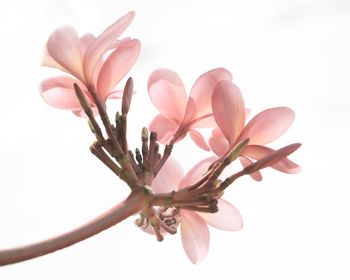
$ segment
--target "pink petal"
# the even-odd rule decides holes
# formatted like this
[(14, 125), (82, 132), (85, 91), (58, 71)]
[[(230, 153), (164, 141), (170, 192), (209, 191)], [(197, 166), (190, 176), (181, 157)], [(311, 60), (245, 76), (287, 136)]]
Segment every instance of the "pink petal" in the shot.
[(197, 146), (204, 150), (209, 151), (210, 151), (210, 148), (207, 143), (202, 134), (201, 135), (198, 131), (192, 130), (191, 129), (188, 133), (193, 141), (194, 141)]
[(243, 225), (242, 217), (236, 207), (231, 204), (223, 199), (218, 199), (218, 205), (219, 211), (215, 213), (198, 213), (206, 222), (208, 224), (214, 227), (222, 230), (231, 231), (236, 231), (242, 229)]
[(294, 112), (290, 108), (286, 107), (276, 107), (263, 111), (254, 117), (246, 126), (242, 132), (239, 138), (242, 140), (246, 138), (250, 138), (249, 145), (263, 145), (272, 141), (280, 136), (289, 128), (292, 123), (294, 119)]
[(171, 119), (166, 117), (162, 115), (157, 115), (152, 121), (148, 127), (150, 131), (153, 131), (157, 133), (157, 138), (159, 142), (163, 144), (167, 144), (168, 140), (170, 140), (175, 133), (179, 126), (178, 124)]
[(201, 116), (211, 113), (212, 109), (211, 103), (211, 99), (213, 91), (217, 83), (222, 80), (232, 81), (232, 75), (229, 71), (224, 68), (217, 68), (203, 74), (197, 79), (192, 88), (189, 99), (193, 101), (188, 103), (186, 110), (185, 119), (185, 123)]
[(86, 52), (89, 47), (96, 39), (96, 38), (93, 34), (89, 33), (85, 33), (80, 39), (81, 43), (81, 49), (83, 57), (84, 57)]
[(251, 113), (251, 109), (247, 108), (245, 110), (245, 118), (248, 119)]
[[(93, 85), (97, 85), (98, 78), (102, 67), (105, 61), (106, 57), (101, 56), (99, 60), (97, 61), (92, 74), (93, 78)], [(106, 52), (107, 54), (107, 51), (109, 55), (123, 43), (126, 41), (131, 41), (131, 39), (129, 38), (124, 38), (121, 40), (115, 40), (110, 44), (108, 49)], [(109, 52), (110, 51), (112, 52)]]
[(187, 255), (193, 264), (197, 264), (201, 262), (205, 258), (207, 254), (209, 249), (209, 245), (210, 237), (208, 228), (205, 222), (200, 216), (193, 212), (184, 210), (181, 210), (180, 224), (181, 228), (181, 234), (183, 247)]
[[(75, 115), (82, 118), (87, 118), (87, 116), (82, 108), (80, 110), (76, 110), (72, 111), (74, 115)], [(94, 116), (98, 116), (99, 114), (98, 110), (92, 103), (91, 108)]]
[(82, 67), (82, 52), (81, 43), (76, 32), (73, 28), (65, 26), (57, 29), (52, 33), (47, 42), (47, 50), (52, 59), (56, 61), (60, 65), (70, 73), (82, 81), (84, 80), (83, 72)]
[(76, 95), (73, 88), (73, 84), (76, 83), (83, 89), (85, 88), (84, 85), (77, 81), (77, 80), (67, 76), (60, 76), (58, 77), (50, 78), (43, 81), (40, 86), (40, 90), (42, 98), (50, 105), (57, 108), (61, 109), (72, 110), (80, 110), (81, 108), (80, 104)]
[(227, 153), (230, 148), (230, 145), (228, 141), (219, 129), (215, 129), (212, 131), (212, 135), (209, 140), (209, 145), (212, 150), (218, 157), (222, 157), (223, 156)]
[(109, 99), (118, 99), (122, 98), (123, 94), (123, 90), (115, 90), (111, 92), (110, 92), (107, 97)]
[(129, 25), (132, 21), (135, 15), (135, 12), (129, 12), (113, 24), (106, 29), (90, 46), (87, 50), (85, 55), (84, 64), (84, 73), (87, 81), (91, 84), (93, 83), (93, 74), (97, 63), (101, 58), (106, 51), (110, 48), (110, 45), (115, 43), (115, 39), (124, 32), (124, 31)]
[(46, 47), (45, 47), (41, 63), (42, 66), (45, 66), (58, 69), (63, 71), (66, 72), (68, 71), (64, 68), (53, 59), (48, 52)]
[(101, 69), (98, 77), (97, 86), (97, 91), (100, 96), (105, 99), (108, 93), (112, 91), (117, 84), (127, 73), (133, 65), (137, 58), (140, 51), (140, 40), (129, 40), (125, 41), (118, 46), (106, 60)]
[(148, 81), (148, 90), (151, 101), (161, 114), (170, 118), (179, 123), (181, 122), (183, 117), (187, 101), (187, 98), (184, 86), (179, 76), (174, 72), (170, 70), (164, 69), (158, 69), (151, 74)]
[(162, 167), (153, 181), (151, 186), (154, 193), (165, 193), (170, 192), (179, 188), (182, 179), (184, 174), (181, 166), (174, 158), (170, 157)]
[[(93, 76), (93, 85), (96, 85), (100, 71), (105, 61), (106, 57), (101, 56), (97, 61), (93, 69), (92, 78)], [(109, 55), (112, 53), (108, 51), (117, 49), (118, 46), (126, 41), (130, 41), (132, 39), (128, 38), (124, 38), (121, 40), (113, 40), (106, 51), (107, 54), (107, 51)], [(91, 41), (91, 38), (90, 39)]]
[[(250, 159), (246, 157), (240, 156), (239, 158), (241, 163), (244, 168), (252, 164), (254, 162), (250, 160)], [(254, 172), (248, 175), (252, 176), (250, 177), (256, 181), (262, 181), (262, 176), (260, 171), (256, 171), (258, 172)]]
[[(242, 151), (242, 155), (252, 158), (256, 160), (260, 159), (265, 156), (273, 152), (274, 150), (270, 148), (264, 146), (254, 145), (249, 145)], [(289, 174), (297, 173), (300, 171), (300, 167), (295, 163), (289, 159), (285, 158), (273, 165), (271, 167), (279, 171), (286, 173), (291, 173)]]
[(236, 85), (231, 82), (227, 81), (222, 81), (217, 84), (214, 90), (212, 98), (213, 114), (217, 124), (220, 129), (225, 136), (228, 140), (232, 146), (242, 130), (244, 126), (245, 120), (245, 109), (244, 102), (243, 98), (239, 89)]
[(190, 185), (194, 183), (200, 179), (206, 172), (211, 164), (216, 160), (217, 160), (217, 157), (210, 157), (201, 161), (191, 168), (187, 174), (185, 176), (181, 182), (180, 187), (180, 189)]
[(212, 114), (207, 114), (209, 115), (206, 115), (197, 119), (193, 120), (190, 126), (190, 127), (194, 129), (195, 128), (212, 128), (216, 127), (216, 123), (214, 118)]

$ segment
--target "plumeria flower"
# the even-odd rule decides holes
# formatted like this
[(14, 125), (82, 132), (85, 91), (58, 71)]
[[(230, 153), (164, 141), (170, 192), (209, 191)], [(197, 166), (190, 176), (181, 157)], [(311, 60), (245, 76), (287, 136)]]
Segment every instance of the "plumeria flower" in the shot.
[(46, 51), (43, 61), (43, 65), (59, 69), (69, 74), (67, 75), (50, 78), (42, 82), (40, 88), (43, 99), (49, 104), (57, 108), (62, 109), (70, 110), (78, 115), (82, 115), (82, 109), (73, 89), (73, 84), (76, 83), (83, 90), (90, 105), (94, 108), (95, 102), (91, 95), (91, 91), (95, 91), (99, 101), (104, 105), (107, 98), (121, 98), (121, 91), (116, 91), (115, 87), (131, 68), (135, 62), (140, 51), (140, 44), (139, 40), (126, 38), (122, 40), (115, 39), (129, 26), (134, 17), (134, 12), (129, 12), (109, 27), (100, 35), (96, 37), (90, 33), (88, 33), (79, 38), (74, 28), (64, 26), (54, 31), (49, 38), (46, 45)]
[[(213, 130), (211, 138), (209, 140), (209, 144), (214, 153), (219, 157), (223, 156), (233, 147), (242, 140), (249, 138), (249, 144), (245, 147), (241, 153), (240, 159), (243, 166), (247, 166), (252, 163), (252, 159), (257, 160), (274, 151), (274, 150), (265, 146), (267, 144), (282, 135), (290, 126), (294, 119), (294, 113), (289, 107), (278, 107), (265, 110), (261, 112), (254, 117), (246, 124), (246, 111), (244, 101), (241, 93), (238, 87), (230, 81), (222, 81), (217, 84), (214, 90), (212, 97), (212, 108), (214, 117), (218, 127)], [(285, 173), (296, 173), (300, 171), (300, 166), (286, 158), (271, 166), (271, 167)], [(252, 174), (253, 179), (258, 181), (262, 179), (261, 175), (258, 171)]]
[[(222, 230), (232, 231), (236, 231), (241, 229), (243, 225), (241, 216), (238, 210), (231, 204), (223, 199), (219, 198), (218, 201), (218, 207), (219, 211), (215, 213), (211, 213), (197, 212), (188, 210), (180, 209), (179, 214), (179, 223), (181, 230), (181, 235), (183, 247), (187, 255), (192, 262), (196, 264), (202, 261), (207, 254), (209, 247), (209, 242), (210, 238), (208, 226), (209, 225)], [(196, 165), (185, 175), (179, 163), (172, 158), (169, 158), (152, 183), (152, 190), (156, 193), (162, 193), (180, 190), (200, 179), (203, 174), (212, 162), (214, 158), (209, 158), (202, 161)]]
[(209, 147), (201, 134), (195, 129), (199, 128), (214, 127), (215, 123), (212, 116), (211, 103), (211, 98), (214, 87), (220, 80), (232, 80), (232, 76), (230, 72), (223, 68), (218, 68), (207, 72), (202, 75), (197, 79), (192, 88), (188, 100), (184, 86), (178, 74), (170, 70), (164, 69), (158, 69), (151, 74), (148, 83), (148, 90), (150, 98), (155, 107), (159, 110), (160, 114), (155, 117), (149, 126), (149, 130), (157, 132), (158, 141), (163, 144), (167, 144), (169, 140), (175, 142), (183, 138), (188, 133), (192, 139), (197, 145), (206, 150), (210, 150)]

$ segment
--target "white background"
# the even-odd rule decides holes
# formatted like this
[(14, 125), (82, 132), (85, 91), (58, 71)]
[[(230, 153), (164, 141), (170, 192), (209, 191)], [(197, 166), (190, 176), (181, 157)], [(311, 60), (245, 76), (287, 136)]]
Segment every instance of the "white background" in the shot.
[[(147, 125), (156, 112), (148, 100), (146, 87), (148, 75), (159, 66), (176, 70), (182, 78), (188, 90), (199, 75), (210, 69), (221, 66), (228, 68), (242, 91), (247, 105), (254, 114), (266, 108), (277, 106), (289, 106), (296, 111), (296, 119), (291, 129), (270, 147), (276, 148), (294, 142), (302, 142), (304, 146), (291, 157), (302, 166), (302, 173), (295, 175), (288, 175), (269, 170), (264, 171), (264, 180), (259, 184), (245, 177), (225, 193), (225, 198), (235, 204), (242, 214), (245, 226), (240, 232), (227, 232), (211, 229), (211, 248), (205, 261), (197, 267), (191, 264), (183, 251), (179, 236), (167, 236), (164, 242), (158, 243), (153, 236), (146, 235), (135, 227), (132, 218), (92, 238), (62, 251), (40, 258), (0, 269), (0, 279), (136, 279), (140, 277), (147, 279), (264, 279), (350, 279), (350, 228), (349, 224), (350, 202), (348, 159), (349, 154), (350, 56), (350, 2), (346, 0), (318, 0), (180, 1), (38, 1), (1, 1), (0, 8), (0, 106), (0, 249), (37, 241), (71, 229), (87, 221), (113, 206), (127, 195), (127, 188), (90, 154), (88, 148), (93, 138), (84, 120), (75, 117), (69, 112), (60, 111), (47, 106), (39, 96), (38, 85), (48, 71), (39, 67), (42, 50), (48, 36), (60, 24), (73, 24), (81, 34), (88, 31), (97, 34), (129, 10), (136, 10), (135, 21), (125, 34), (142, 40), (142, 50), (139, 60), (130, 74), (134, 77), (137, 92), (132, 103), (130, 136), (132, 145), (139, 145), (139, 132), (142, 126)], [(184, 142), (174, 150), (174, 154), (182, 163), (186, 170), (207, 154), (201, 152), (190, 142)], [(114, 103), (112, 110), (118, 109), (119, 103)]]

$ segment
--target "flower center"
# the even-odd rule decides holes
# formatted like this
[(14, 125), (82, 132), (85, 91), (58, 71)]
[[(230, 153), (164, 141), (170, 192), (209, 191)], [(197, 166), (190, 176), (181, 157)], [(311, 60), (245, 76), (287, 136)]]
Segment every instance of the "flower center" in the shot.
[(180, 221), (180, 214), (178, 209), (176, 208), (159, 208), (159, 212), (158, 215), (161, 222), (162, 222), (173, 231), (176, 231)]
[(152, 234), (156, 233), (153, 231), (159, 229), (162, 234), (166, 233), (175, 234), (180, 221), (180, 213), (177, 208), (153, 207), (153, 215), (151, 216), (143, 212), (140, 213), (140, 218), (135, 221), (135, 224), (142, 230), (148, 233)]

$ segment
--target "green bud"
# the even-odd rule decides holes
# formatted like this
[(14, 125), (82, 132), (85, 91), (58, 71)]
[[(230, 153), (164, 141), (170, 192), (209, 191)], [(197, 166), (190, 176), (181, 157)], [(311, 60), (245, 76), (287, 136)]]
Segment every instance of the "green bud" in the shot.
[(146, 139), (147, 140), (149, 136), (149, 133), (147, 128), (145, 127), (142, 128), (141, 137), (142, 139)]
[(245, 148), (249, 141), (249, 138), (248, 138), (237, 144), (237, 145), (233, 147), (231, 151), (227, 157), (227, 161), (228, 159), (230, 163), (237, 159), (241, 153), (244, 148)]

